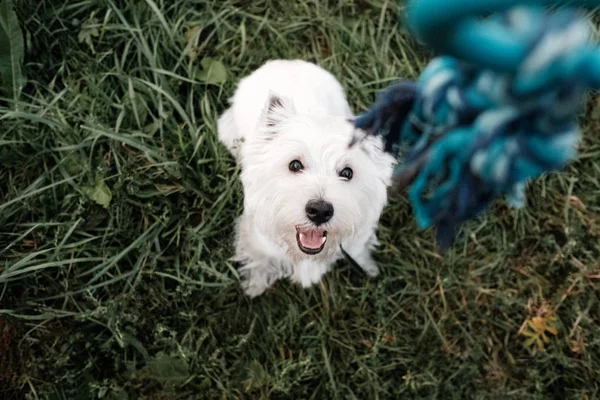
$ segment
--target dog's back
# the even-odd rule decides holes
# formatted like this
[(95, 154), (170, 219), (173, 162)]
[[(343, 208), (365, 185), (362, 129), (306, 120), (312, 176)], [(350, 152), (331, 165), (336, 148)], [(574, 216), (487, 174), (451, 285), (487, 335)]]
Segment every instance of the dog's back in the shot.
[(271, 60), (248, 76), (241, 80), (234, 95), (231, 99), (231, 105), (218, 120), (218, 133), (219, 139), (237, 159), (239, 155), (239, 146), (246, 140), (251, 139), (256, 132), (259, 121), (269, 98), (270, 92), (288, 100), (293, 106), (297, 114), (316, 116), (337, 116), (352, 117), (352, 113), (346, 100), (343, 88), (333, 75), (315, 64), (300, 60)]

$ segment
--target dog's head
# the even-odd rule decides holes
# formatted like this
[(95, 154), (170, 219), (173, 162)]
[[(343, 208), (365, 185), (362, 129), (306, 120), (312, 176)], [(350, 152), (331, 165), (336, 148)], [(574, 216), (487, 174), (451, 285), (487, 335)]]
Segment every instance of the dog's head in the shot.
[(245, 190), (245, 208), (255, 215), (255, 224), (272, 239), (287, 246), (289, 255), (297, 259), (307, 257), (326, 258), (332, 255), (343, 241), (362, 231), (372, 231), (387, 200), (387, 187), (390, 182), (394, 159), (382, 150), (383, 146), (380, 138), (370, 136), (357, 146), (348, 148), (354, 129), (353, 122), (344, 117), (298, 115), (289, 101), (272, 93), (261, 116), (257, 135), (245, 144), (242, 155), (242, 180)]

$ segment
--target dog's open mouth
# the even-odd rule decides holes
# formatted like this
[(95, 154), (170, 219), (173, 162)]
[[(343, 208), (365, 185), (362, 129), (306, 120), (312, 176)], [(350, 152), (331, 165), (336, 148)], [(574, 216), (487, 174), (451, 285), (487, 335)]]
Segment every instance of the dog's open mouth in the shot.
[(297, 232), (296, 237), (298, 246), (302, 252), (306, 254), (313, 255), (320, 253), (323, 249), (325, 245), (327, 238), (327, 231), (317, 228), (304, 228), (296, 227)]

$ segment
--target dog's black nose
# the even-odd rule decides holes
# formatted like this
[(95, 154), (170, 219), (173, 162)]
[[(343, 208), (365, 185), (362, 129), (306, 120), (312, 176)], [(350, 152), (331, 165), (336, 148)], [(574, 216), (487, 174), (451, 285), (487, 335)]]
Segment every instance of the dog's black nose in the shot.
[(311, 200), (306, 204), (305, 211), (308, 218), (317, 225), (323, 224), (327, 222), (332, 218), (334, 211), (333, 205), (330, 203), (323, 200)]

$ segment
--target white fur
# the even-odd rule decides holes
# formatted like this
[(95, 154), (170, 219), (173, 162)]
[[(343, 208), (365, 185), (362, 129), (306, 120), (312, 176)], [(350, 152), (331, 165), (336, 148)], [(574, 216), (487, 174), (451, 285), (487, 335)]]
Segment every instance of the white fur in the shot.
[[(334, 262), (342, 258), (340, 244), (370, 276), (376, 276), (379, 272), (370, 252), (377, 243), (375, 231), (381, 212), (387, 201), (387, 191), (394, 161), (392, 157), (383, 152), (380, 138), (369, 137), (361, 144), (347, 149), (354, 129), (350, 120), (353, 116), (341, 86), (332, 74), (314, 64), (298, 60), (274, 60), (268, 62), (240, 82), (229, 107), (218, 120), (218, 138), (230, 151), (241, 166), (241, 179), (244, 191), (244, 211), (237, 223), (235, 261), (241, 263), (240, 273), (245, 291), (251, 297), (260, 295), (280, 278), (288, 278), (306, 287), (318, 283)], [(324, 249), (317, 255), (308, 255), (300, 251), (296, 239), (296, 226), (309, 227), (315, 225), (306, 217), (305, 208), (307, 201), (321, 199), (330, 202), (334, 208), (333, 217), (323, 226), (328, 232)], [(288, 165), (296, 158), (304, 164), (304, 170), (299, 173), (290, 172)], [(353, 178), (349, 181), (339, 177), (339, 172), (346, 167), (353, 168)]]

